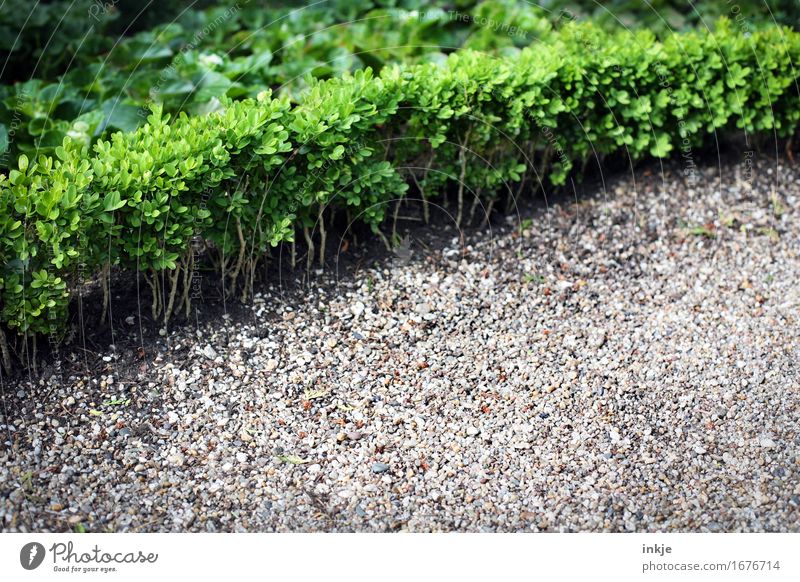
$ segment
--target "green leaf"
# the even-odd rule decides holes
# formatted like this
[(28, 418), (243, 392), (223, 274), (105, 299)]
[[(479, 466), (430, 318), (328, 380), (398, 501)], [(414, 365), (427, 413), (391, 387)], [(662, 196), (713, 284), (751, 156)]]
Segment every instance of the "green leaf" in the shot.
[(10, 143), (7, 129), (4, 124), (0, 123), (0, 155), (8, 151)]
[(104, 210), (107, 212), (111, 212), (123, 207), (127, 202), (122, 200), (119, 191), (112, 191), (107, 194), (104, 199)]
[(122, 103), (115, 99), (104, 102), (102, 106), (102, 110), (105, 117), (100, 124), (98, 131), (102, 131), (108, 128), (128, 132), (133, 131), (145, 122), (140, 113), (140, 107)]
[(650, 148), (650, 152), (653, 156), (661, 158), (666, 157), (672, 149), (672, 145), (670, 142), (670, 138), (668, 134), (662, 134), (657, 136), (656, 143)]
[(204, 102), (215, 98), (219, 99), (225, 96), (229, 88), (233, 85), (232, 81), (223, 75), (214, 71), (210, 71), (203, 74), (199, 84), (199, 89), (194, 97), (195, 101)]
[(342, 145), (337, 145), (334, 149), (332, 153), (330, 155), (330, 159), (332, 160), (336, 160), (341, 159), (345, 151), (345, 147)]

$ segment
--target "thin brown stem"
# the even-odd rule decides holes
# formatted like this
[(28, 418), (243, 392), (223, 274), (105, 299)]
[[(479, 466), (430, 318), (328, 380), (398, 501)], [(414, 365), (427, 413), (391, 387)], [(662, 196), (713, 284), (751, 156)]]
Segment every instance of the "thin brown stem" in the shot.
[(165, 310), (164, 311), (164, 325), (166, 327), (173, 310), (178, 287), (178, 282), (181, 272), (182, 262), (179, 262), (174, 272), (169, 279), (170, 289), (168, 302)]
[(107, 320), (109, 300), (110, 291), (109, 286), (109, 281), (110, 263), (105, 263), (101, 270), (100, 279), (103, 295), (103, 300), (101, 316), (101, 325), (105, 325)]
[(151, 279), (145, 272), (144, 276), (145, 280), (151, 288), (153, 298), (151, 305), (151, 314), (154, 321), (156, 321), (158, 317), (159, 309), (159, 299), (158, 280), (157, 276), (154, 272)]
[(4, 368), (10, 375), (12, 368), (12, 362), (9, 347), (8, 349), (7, 339), (4, 330), (0, 326), (0, 352), (2, 355), (2, 363)]
[(303, 230), (304, 238), (306, 242), (308, 248), (306, 262), (306, 270), (310, 272), (313, 262), (315, 251), (315, 247), (311, 236), (308, 228), (304, 226)]
[(234, 290), (236, 287), (236, 282), (243, 264), (246, 250), (246, 244), (241, 224), (239, 217), (237, 217), (235, 223), (240, 246), (238, 256), (233, 270), (230, 276), (231, 283)]
[(182, 301), (184, 308), (186, 317), (190, 317), (191, 303), (191, 289), (194, 277), (194, 265), (195, 261), (194, 256), (194, 252), (190, 249), (189, 256), (188, 254), (186, 268), (184, 271), (183, 290)]
[(320, 267), (324, 266), (325, 255), (327, 234), (326, 230), (324, 217), (323, 206), (320, 206), (319, 211), (318, 217), (320, 233), (320, 238), (319, 261)]

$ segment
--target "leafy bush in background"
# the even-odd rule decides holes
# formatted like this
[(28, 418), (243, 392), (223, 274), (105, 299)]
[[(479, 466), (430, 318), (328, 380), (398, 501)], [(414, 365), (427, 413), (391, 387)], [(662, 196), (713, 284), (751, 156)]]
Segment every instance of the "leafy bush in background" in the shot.
[[(304, 2), (260, 0), (158, 0), (56, 0), (49, 2), (29, 2), (22, 0), (5, 0), (0, 15), (0, 84), (27, 80), (32, 76), (48, 80), (111, 48), (121, 37), (153, 28), (162, 23), (180, 22), (185, 24), (202, 17), (202, 9), (217, 6), (224, 10), (234, 6), (250, 19), (266, 14), (306, 13), (306, 20), (321, 22), (350, 22), (393, 11), (442, 12), (482, 16), (481, 0), (331, 0), (309, 6)], [(591, 0), (503, 0), (488, 3), (488, 12), (502, 10), (498, 21), (512, 28), (516, 14), (538, 14), (555, 21), (564, 10), (583, 18), (590, 18), (610, 30), (620, 27), (643, 28), (662, 33), (694, 26), (708, 26), (722, 16), (745, 19), (751, 25), (778, 23), (798, 27), (797, 0), (739, 0), (735, 3), (719, 2), (698, 2), (691, 4), (683, 0), (613, 0), (606, 2)], [(440, 46), (454, 46), (464, 29), (469, 29), (469, 20), (461, 20), (461, 26), (451, 26), (444, 36), (453, 35)], [(489, 34), (485, 27), (480, 35)]]
[[(1, 41), (15, 45), (4, 78), (20, 79), (19, 84), (0, 86), (0, 168), (11, 168), (18, 155), (52, 154), (66, 134), (90, 144), (116, 130), (131, 131), (144, 123), (151, 103), (160, 103), (168, 113), (204, 114), (220, 107), (222, 97), (237, 99), (252, 98), (267, 87), (295, 98), (309, 87), (309, 78), (326, 79), (369, 66), (376, 72), (388, 64), (444, 60), (455, 49), (466, 48), (508, 56), (535, 42), (547, 42), (555, 27), (561, 28), (570, 20), (591, 18), (607, 31), (627, 27), (652, 29), (662, 35), (693, 25), (710, 26), (717, 15), (729, 15), (743, 32), (773, 23), (768, 7), (776, 18), (791, 17), (788, 2), (751, 0), (729, 3), (695, 3), (694, 7), (672, 0), (620, 0), (600, 4), (590, 0), (544, 0), (541, 7), (525, 0), (461, 0), (425, 2), (414, 0), (334, 0), (308, 7), (296, 2), (277, 8), (273, 2), (225, 0), (206, 10), (195, 10), (209, 2), (191, 4), (175, 1), (148, 4), (148, 0), (121, 0), (114, 2), (81, 0), (26, 6), (13, 0), (0, 19)], [(22, 81), (40, 54), (46, 54), (34, 71), (36, 80)], [(24, 32), (19, 41), (13, 44), (15, 26)], [(119, 40), (116, 35), (141, 29), (145, 30)], [(22, 25), (30, 13), (33, 17), (23, 29)], [(57, 80), (53, 72), (67, 71)], [(167, 22), (150, 29), (158, 21)]]
[(711, 29), (719, 18), (726, 17), (752, 28), (780, 24), (797, 28), (800, 23), (800, 16), (796, 0), (746, 0), (710, 2), (690, 2), (686, 0), (607, 0), (602, 2), (593, 0), (541, 0), (536, 3), (554, 13), (566, 11), (582, 19), (589, 19), (608, 30), (623, 28), (632, 29), (647, 29), (661, 36), (695, 27)]
[(144, 127), (99, 141), (91, 148), (68, 137), (52, 156), (20, 157), (16, 168), (0, 179), (0, 316), (6, 327), (24, 335), (58, 333), (63, 327), (71, 293), (90, 276), (107, 273), (110, 265), (143, 271), (153, 291), (153, 316), (166, 318), (181, 307), (188, 311), (193, 261), (192, 241), (201, 240), (228, 290), (251, 288), (258, 262), (266, 259), (271, 248), (302, 234), (309, 247), (325, 248), (325, 229), (338, 213), (367, 224), (378, 234), (388, 211), (412, 183), (425, 201), (453, 190), (457, 220), (464, 220), (470, 191), (488, 207), (513, 183), (540, 187), (543, 182), (562, 184), (575, 163), (623, 150), (634, 159), (646, 156), (664, 157), (679, 148), (695, 147), (713, 132), (719, 140), (732, 131), (792, 136), (800, 116), (800, 102), (793, 63), (800, 55), (800, 34), (771, 27), (746, 37), (723, 21), (714, 32), (676, 34), (659, 43), (650, 32), (610, 34), (590, 24), (568, 23), (548, 41), (503, 58), (467, 50), (450, 55), (446, 61), (384, 67), (379, 76), (365, 70), (312, 84), (297, 102), (267, 93), (237, 101), (221, 98), (222, 108), (209, 114), (169, 118), (158, 105)]
[(93, 56), (111, 48), (120, 36), (153, 27), (163, 22), (170, 22), (189, 8), (196, 10), (218, 3), (211, 0), (157, 0), (58, 0), (50, 1), (4, 0), (0, 9), (0, 83), (28, 80), (32, 76), (48, 80), (80, 63), (81, 58)]
[(94, 0), (66, 0), (49, 3), (20, 0), (5, 0), (0, 9), (0, 82), (5, 83), (28, 80), (32, 76), (49, 78), (65, 69), (79, 49), (95, 55), (110, 44), (103, 33), (110, 20), (108, 14), (96, 20), (89, 18), (89, 9), (94, 5)]
[[(99, 53), (82, 51), (59, 81), (38, 79), (0, 87), (0, 167), (11, 167), (18, 154), (52, 154), (65, 135), (76, 136), (88, 144), (113, 130), (130, 131), (143, 124), (152, 103), (159, 103), (169, 113), (204, 114), (219, 108), (221, 98), (253, 98), (266, 87), (295, 97), (309, 87), (309, 79), (326, 79), (369, 66), (377, 70), (390, 63), (444, 59), (447, 53), (463, 45), (479, 50), (496, 51), (511, 45), (524, 46), (533, 41), (533, 34), (509, 36), (507, 30), (477, 25), (466, 13), (454, 13), (433, 7), (420, 12), (393, 8), (376, 8), (372, 2), (365, 3), (354, 22), (340, 20), (355, 7), (339, 10), (336, 5), (303, 9), (266, 9), (253, 2), (234, 3), (203, 11), (186, 11), (174, 22), (124, 38), (110, 50), (103, 41)], [(499, 23), (519, 21), (537, 26), (544, 35), (550, 26), (535, 14), (537, 9), (505, 0), (489, 0), (474, 8)]]

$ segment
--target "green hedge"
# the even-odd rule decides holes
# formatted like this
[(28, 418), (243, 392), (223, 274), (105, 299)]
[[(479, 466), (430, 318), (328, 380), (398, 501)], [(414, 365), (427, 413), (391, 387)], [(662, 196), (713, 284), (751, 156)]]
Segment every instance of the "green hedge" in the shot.
[[(187, 11), (176, 21), (120, 39), (112, 48), (110, 38), (94, 34), (74, 59), (65, 47), (57, 47), (57, 53), (69, 63), (69, 70), (57, 79), (35, 78), (0, 87), (0, 172), (16, 167), (17, 156), (53, 155), (66, 134), (89, 145), (117, 131), (132, 131), (143, 125), (151, 103), (160, 103), (167, 113), (203, 114), (220, 109), (222, 97), (235, 99), (253, 98), (267, 87), (294, 97), (308, 89), (307, 78), (326, 79), (371, 66), (376, 72), (386, 64), (445, 59), (445, 54), (461, 46), (487, 52), (500, 52), (545, 38), (551, 28), (542, 9), (514, 0), (484, 0), (466, 12), (450, 12), (429, 5), (422, 13), (398, 9), (374, 9), (372, 0), (362, 3), (318, 4), (299, 10), (267, 8), (256, 3), (230, 0), (227, 7)], [(67, 26), (72, 20), (64, 19), (70, 41), (80, 44), (84, 38)], [(94, 10), (106, 15), (106, 9), (95, 0), (80, 0)], [(22, 54), (19, 61), (30, 71), (32, 56)], [(349, 22), (341, 10), (360, 10)], [(124, 11), (136, 2), (128, 2), (113, 7)], [(56, 58), (43, 58), (42, 62), (55, 63)], [(10, 31), (7, 37), (14, 39), (17, 33)], [(403, 5), (418, 4), (410, 0)]]
[(567, 24), (550, 43), (525, 49), (513, 58), (499, 59), (469, 50), (451, 55), (445, 64), (387, 67), (376, 77), (369, 70), (315, 84), (296, 105), (265, 92), (257, 98), (227, 103), (224, 112), (172, 119), (156, 110), (141, 129), (98, 142), (92, 149), (65, 140), (56, 157), (20, 158), (18, 169), (0, 177), (0, 316), (6, 328), (24, 334), (58, 334), (63, 327), (71, 294), (78, 284), (117, 265), (144, 273), (154, 292), (153, 315), (163, 317), (188, 306), (195, 250), (201, 242), (229, 288), (248, 289), (257, 263), (276, 246), (302, 233), (311, 247), (324, 242), (325, 227), (334, 213), (345, 214), (379, 231), (390, 204), (414, 183), (427, 199), (450, 189), (457, 191), (459, 220), (469, 191), (489, 205), (509, 183), (563, 183), (575, 163), (625, 149), (631, 157), (664, 156), (701, 145), (711, 133), (731, 131), (794, 133), (800, 114), (800, 103), (793, 64), (800, 56), (800, 34), (776, 27), (746, 36), (724, 21), (714, 32), (676, 35), (660, 43), (649, 33), (610, 35), (588, 24)]
[[(4, 63), (8, 74), (14, 62), (22, 66), (13, 85), (0, 85), (0, 172), (16, 167), (17, 156), (53, 155), (66, 134), (90, 144), (117, 131), (132, 131), (144, 124), (150, 103), (160, 103), (168, 113), (206, 114), (221, 107), (221, 98), (253, 98), (267, 86), (294, 97), (308, 88), (307, 78), (327, 79), (370, 66), (375, 71), (394, 63), (440, 61), (459, 47), (506, 56), (534, 43), (549, 42), (550, 35), (571, 19), (585, 20), (588, 15), (603, 28), (620, 30), (616, 16), (636, 28), (659, 29), (663, 35), (673, 31), (661, 17), (675, 14), (680, 1), (627, 0), (603, 4), (559, 0), (544, 8), (523, 0), (466, 0), (462, 1), (380, 0), (322, 2), (302, 9), (276, 8), (274, 2), (226, 0), (226, 5), (204, 10), (186, 10), (174, 23), (169, 21), (180, 3), (171, 1), (157, 11), (168, 23), (113, 41), (111, 36), (100, 34), (104, 20), (121, 11), (122, 15), (109, 24), (122, 24), (128, 34), (129, 16), (139, 14), (139, 0), (103, 4), (96, 0), (80, 0), (66, 12), (68, 17), (58, 24), (71, 1), (0, 13), (0, 32), (7, 17), (35, 36), (50, 39), (50, 33), (30, 28), (35, 22), (59, 29), (29, 80), (36, 41), (22, 42), (12, 26), (4, 37), (17, 47), (14, 60)], [(736, 3), (697, 4), (698, 14), (683, 1), (683, 11), (696, 18), (686, 23), (712, 23), (711, 15), (729, 14), (743, 30), (754, 30), (773, 22), (757, 9), (766, 10), (762, 0)], [(57, 66), (59, 62), (69, 70), (56, 79), (43, 65)], [(77, 55), (58, 41), (82, 46)], [(0, 35), (0, 64), (4, 60)], [(30, 9), (36, 18), (27, 20)]]

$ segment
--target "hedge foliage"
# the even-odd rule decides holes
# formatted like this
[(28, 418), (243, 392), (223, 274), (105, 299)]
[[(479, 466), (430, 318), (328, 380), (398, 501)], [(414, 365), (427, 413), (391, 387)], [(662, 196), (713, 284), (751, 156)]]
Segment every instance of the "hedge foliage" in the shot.
[[(454, 10), (444, 9), (435, 1), (420, 11), (380, 6), (380, 2), (318, 4), (303, 8), (267, 8), (253, 1), (229, 0), (226, 6), (187, 11), (177, 20), (121, 39), (111, 47), (108, 38), (69, 31), (71, 42), (80, 43), (83, 51), (72, 60), (65, 48), (58, 55), (67, 56), (71, 67), (57, 79), (41, 75), (41, 66), (33, 71), (35, 78), (0, 86), (0, 172), (14, 167), (17, 156), (52, 155), (67, 134), (90, 145), (116, 131), (133, 131), (145, 123), (151, 104), (161, 104), (166, 113), (204, 114), (221, 108), (224, 96), (233, 99), (253, 98), (267, 87), (295, 98), (309, 88), (309, 79), (326, 79), (369, 67), (378, 72), (386, 64), (445, 59), (446, 54), (462, 47), (493, 53), (527, 45), (546, 36), (551, 28), (544, 10), (520, 0), (487, 0)], [(105, 15), (109, 12), (94, 0), (80, 0)], [(408, 0), (399, 4), (408, 7), (425, 3)], [(122, 7), (114, 5), (114, 11), (136, 4), (130, 0)], [(30, 73), (32, 56), (28, 55), (26, 72)], [(76, 6), (75, 11), (85, 20), (86, 8), (81, 12)], [(40, 62), (56, 63), (55, 57)]]
[[(309, 88), (308, 78), (325, 79), (368, 67), (377, 72), (390, 64), (445, 60), (447, 54), (463, 47), (508, 57), (527, 45), (550, 41), (551, 34), (571, 19), (591, 18), (603, 28), (619, 30), (623, 25), (658, 30), (663, 36), (688, 24), (711, 27), (717, 16), (727, 14), (746, 31), (772, 24), (779, 2), (773, 2), (771, 14), (762, 0), (694, 4), (672, 0), (620, 0), (600, 5), (593, 0), (553, 0), (539, 3), (526, 0), (331, 0), (306, 6), (276, 8), (272, 0), (227, 0), (214, 8), (185, 10), (185, 2), (71, 0), (25, 7), (13, 0), (14, 9), (0, 11), (0, 70), (17, 83), (0, 85), (0, 172), (14, 167), (17, 156), (52, 155), (67, 134), (90, 145), (116, 131), (133, 131), (145, 123), (150, 104), (159, 103), (167, 113), (203, 114), (222, 108), (221, 99), (253, 98), (266, 88), (294, 98)], [(167, 23), (132, 34), (129, 25), (152, 22), (156, 16)], [(115, 40), (107, 27), (114, 27), (128, 35)], [(3, 38), (14, 49), (5, 56)], [(41, 55), (35, 49), (46, 41), (46, 51)], [(151, 6), (133, 22), (143, 5)]]
[(450, 55), (447, 62), (385, 67), (378, 76), (367, 70), (314, 84), (296, 104), (266, 91), (256, 98), (225, 102), (225, 109), (205, 115), (171, 117), (156, 106), (145, 127), (98, 142), (91, 148), (66, 138), (54, 157), (20, 158), (16, 169), (0, 177), (0, 316), (5, 326), (21, 334), (52, 334), (64, 328), (70, 298), (78, 285), (116, 265), (144, 273), (154, 292), (153, 315), (165, 317), (187, 304), (196, 246), (202, 244), (229, 288), (248, 289), (258, 263), (272, 248), (302, 233), (311, 247), (324, 242), (325, 227), (334, 213), (361, 221), (378, 233), (390, 207), (413, 184), (426, 199), (458, 191), (458, 218), (474, 192), (488, 206), (512, 183), (563, 183), (576, 163), (622, 150), (634, 158), (662, 156), (702, 144), (711, 133), (728, 131), (767, 132), (790, 137), (800, 117), (800, 101), (794, 64), (800, 57), (800, 34), (776, 27), (745, 36), (724, 21), (713, 33), (688, 33), (657, 41), (651, 33), (609, 34), (589, 24), (568, 24), (548, 43), (526, 48), (514, 57), (501, 59), (468, 50)]

